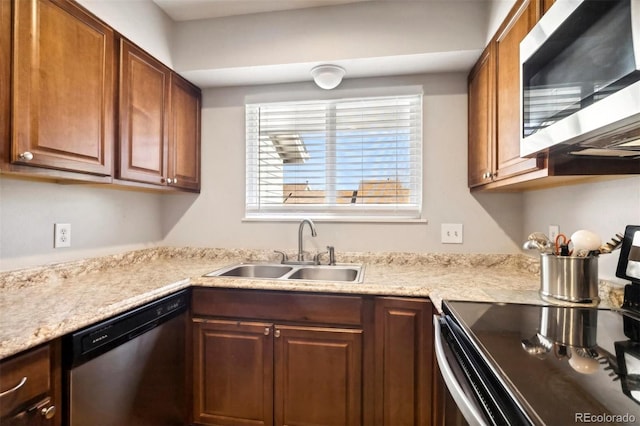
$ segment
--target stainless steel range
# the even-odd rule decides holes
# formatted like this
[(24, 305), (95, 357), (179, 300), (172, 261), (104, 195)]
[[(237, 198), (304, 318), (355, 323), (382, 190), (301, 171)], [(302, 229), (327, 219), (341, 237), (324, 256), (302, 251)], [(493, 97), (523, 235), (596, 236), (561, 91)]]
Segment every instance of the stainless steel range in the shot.
[(640, 226), (628, 226), (624, 238), (617, 275), (632, 282), (625, 289), (625, 301), (621, 309), (601, 309), (574, 304), (570, 306), (444, 301), (441, 316), (434, 317), (436, 356), (446, 385), (468, 423), (482, 425), (534, 425), (603, 424), (640, 424), (640, 268)]
[[(456, 365), (461, 370), (455, 380), (465, 383), (468, 388), (465, 395), (475, 411), (467, 419), (478, 424), (536, 424), (563, 425), (581, 423), (615, 424), (640, 422), (640, 375), (640, 345), (637, 341), (640, 331), (640, 320), (615, 311), (586, 308), (465, 302), (443, 302), (443, 317), (439, 321), (441, 345), (447, 363)], [(457, 401), (462, 410), (465, 403)]]

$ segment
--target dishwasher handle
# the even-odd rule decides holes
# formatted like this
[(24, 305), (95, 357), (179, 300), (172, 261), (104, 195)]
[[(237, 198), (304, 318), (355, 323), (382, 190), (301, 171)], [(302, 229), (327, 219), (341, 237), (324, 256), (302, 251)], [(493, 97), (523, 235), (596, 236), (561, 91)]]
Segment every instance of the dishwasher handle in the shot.
[(450, 393), (457, 405), (461, 413), (470, 425), (487, 426), (484, 416), (477, 406), (464, 391), (457, 378), (446, 356), (442, 337), (440, 320), (439, 316), (434, 315), (433, 319), (434, 327), (434, 342), (436, 359), (441, 372), (441, 374)]

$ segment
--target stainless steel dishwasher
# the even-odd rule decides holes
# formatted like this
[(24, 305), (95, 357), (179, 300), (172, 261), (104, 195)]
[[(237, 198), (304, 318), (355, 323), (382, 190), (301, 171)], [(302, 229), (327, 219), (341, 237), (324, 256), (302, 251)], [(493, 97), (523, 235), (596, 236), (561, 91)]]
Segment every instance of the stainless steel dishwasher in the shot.
[(181, 291), (74, 333), (65, 337), (63, 343), (65, 394), (64, 424), (70, 426), (159, 426), (184, 425), (186, 420), (185, 371), (185, 343), (186, 311), (188, 300), (188, 291)]

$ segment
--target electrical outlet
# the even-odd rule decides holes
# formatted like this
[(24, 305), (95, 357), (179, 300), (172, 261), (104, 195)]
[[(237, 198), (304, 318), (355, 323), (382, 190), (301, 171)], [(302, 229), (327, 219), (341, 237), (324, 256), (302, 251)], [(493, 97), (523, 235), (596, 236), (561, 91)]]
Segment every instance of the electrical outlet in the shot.
[(559, 233), (559, 226), (557, 225), (549, 225), (548, 231), (548, 235), (549, 239), (552, 243), (554, 243)]
[(463, 224), (441, 224), (441, 242), (445, 244), (463, 244)]
[(67, 224), (55, 223), (54, 226), (54, 248), (58, 248), (69, 247), (71, 246), (71, 224)]

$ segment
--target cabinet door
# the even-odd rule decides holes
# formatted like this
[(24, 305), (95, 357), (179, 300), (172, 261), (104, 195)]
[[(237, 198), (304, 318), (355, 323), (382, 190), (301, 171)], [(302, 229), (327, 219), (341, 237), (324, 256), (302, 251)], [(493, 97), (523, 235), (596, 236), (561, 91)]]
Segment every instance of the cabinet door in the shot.
[(495, 140), (494, 123), (495, 92), (494, 90), (495, 68), (494, 64), (493, 43), (490, 43), (469, 75), (468, 89), (468, 186), (471, 188), (491, 181), (491, 177), (494, 169), (493, 161)]
[(10, 145), (10, 100), (11, 66), (11, 14), (12, 2), (8, 1), (0, 1), (0, 168), (6, 160), (5, 151)]
[(168, 168), (168, 178), (171, 186), (197, 191), (200, 189), (200, 130), (201, 96), (200, 90), (175, 74), (172, 74), (171, 93), (171, 107), (169, 147), (168, 157), (169, 161)]
[(118, 172), (117, 176), (122, 179), (157, 184), (165, 184), (167, 172), (168, 123), (170, 75), (170, 70), (155, 59), (127, 41), (122, 39), (120, 53), (120, 134)]
[(549, 9), (555, 2), (555, 0), (542, 0), (543, 2), (543, 13), (546, 13)]
[(275, 333), (275, 377), (275, 425), (302, 426), (319, 425), (330, 426), (361, 425), (362, 419), (362, 330), (309, 327), (281, 326), (277, 325)]
[(194, 410), (194, 421), (200, 424), (231, 425), (273, 425), (273, 349), (272, 324), (266, 323), (214, 320), (195, 320), (193, 329), (194, 335), (194, 359), (193, 363), (194, 377), (193, 388)]
[(112, 165), (114, 130), (114, 31), (90, 15), (73, 2), (61, 0), (21, 0), (14, 3), (13, 98), (12, 147), (11, 158), (12, 162), (56, 169), (82, 172), (105, 176), (112, 175)]
[(539, 0), (525, 0), (520, 5), (497, 37), (496, 46), (497, 94), (496, 114), (497, 118), (496, 147), (496, 178), (500, 179), (538, 169), (538, 160), (534, 158), (520, 158), (520, 127), (521, 123), (520, 110), (520, 70), (519, 47), (521, 41), (535, 24), (539, 16)]
[(431, 302), (425, 299), (377, 298), (375, 309), (375, 354), (376, 424), (392, 426), (413, 425), (429, 425), (432, 421), (432, 351), (432, 330), (431, 326), (432, 308)]

